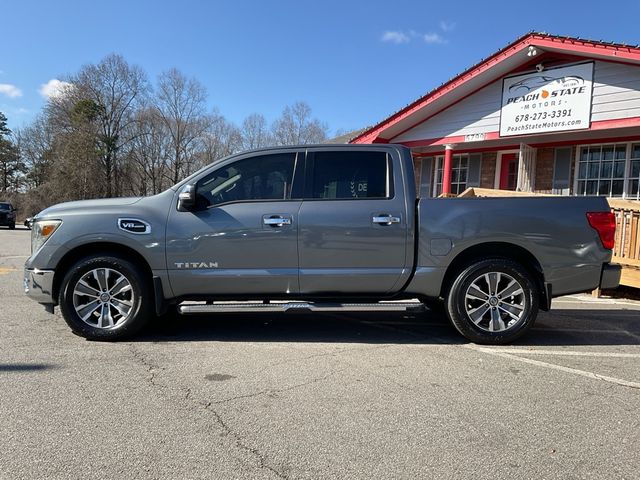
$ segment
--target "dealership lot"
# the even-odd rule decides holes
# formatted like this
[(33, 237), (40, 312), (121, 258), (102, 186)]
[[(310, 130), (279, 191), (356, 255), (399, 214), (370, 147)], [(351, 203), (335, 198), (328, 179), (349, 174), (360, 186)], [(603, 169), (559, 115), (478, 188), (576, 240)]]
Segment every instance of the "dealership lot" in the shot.
[(263, 314), (181, 318), (158, 324), (133, 341), (109, 344), (89, 342), (72, 335), (58, 313), (52, 317), (22, 294), (22, 266), (30, 250), (28, 230), (0, 230), (0, 326), (0, 479), (37, 478), (640, 478), (640, 302), (573, 296), (556, 299), (553, 312), (541, 313), (533, 331), (521, 341), (509, 347), (484, 347), (466, 343), (440, 316), (431, 313), (293, 314)]

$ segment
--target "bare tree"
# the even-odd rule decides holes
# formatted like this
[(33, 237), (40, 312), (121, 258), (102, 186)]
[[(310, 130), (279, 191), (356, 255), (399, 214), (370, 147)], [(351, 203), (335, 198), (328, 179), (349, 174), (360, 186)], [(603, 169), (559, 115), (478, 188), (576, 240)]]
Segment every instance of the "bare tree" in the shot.
[(186, 77), (176, 69), (171, 69), (161, 74), (158, 79), (158, 84), (155, 99), (156, 110), (168, 133), (171, 143), (172, 157), (170, 163), (170, 173), (172, 183), (177, 183), (183, 175), (188, 175), (192, 169), (194, 145), (207, 129), (207, 119), (205, 113), (207, 96), (205, 87), (195, 79)]
[(239, 128), (216, 111), (207, 115), (205, 86), (175, 69), (161, 73), (153, 95), (143, 70), (127, 63), (121, 56), (112, 54), (95, 64), (84, 65), (77, 73), (65, 77), (64, 86), (50, 97), (41, 115), (31, 124), (12, 133), (2, 130), (0, 146), (0, 189), (24, 190), (30, 189), (24, 204), (32, 212), (61, 201), (127, 194), (142, 195), (154, 194), (164, 190), (197, 168), (244, 149), (254, 149), (266, 146), (321, 142), (326, 138), (327, 126), (312, 116), (310, 107), (302, 102), (286, 107), (279, 118), (269, 126), (264, 116), (256, 113), (246, 118)]
[(272, 126), (272, 131), (275, 145), (290, 145), (301, 144), (320, 143), (326, 140), (328, 128), (326, 124), (321, 123), (318, 119), (311, 118), (311, 109), (309, 105), (304, 102), (296, 102), (294, 105), (285, 107), (280, 118), (276, 120)]
[(228, 121), (222, 116), (216, 112), (209, 116), (207, 129), (204, 133), (201, 140), (200, 157), (199, 167), (203, 166), (230, 155), (238, 151), (243, 150), (243, 139), (240, 130), (233, 124)]
[[(78, 73), (69, 79), (74, 88), (66, 97), (73, 99), (72, 121), (74, 114), (86, 124), (94, 127), (96, 150), (100, 159), (104, 176), (104, 195), (108, 197), (121, 194), (120, 151), (127, 146), (132, 139), (127, 133), (131, 124), (135, 119), (135, 112), (139, 103), (147, 95), (148, 85), (146, 75), (138, 66), (129, 65), (121, 55), (112, 54), (107, 56), (96, 65), (91, 64), (83, 66)], [(84, 129), (85, 134), (90, 129)]]
[(43, 185), (48, 179), (48, 174), (51, 166), (54, 160), (54, 135), (50, 125), (44, 115), (40, 115), (30, 124), (14, 132), (20, 146), (20, 152), (28, 171), (27, 180), (27, 185), (33, 188), (37, 188)]
[(132, 140), (129, 155), (130, 163), (129, 167), (131, 184), (131, 192), (136, 195), (142, 195), (157, 194), (170, 186), (169, 180), (168, 161), (171, 155), (171, 147), (170, 134), (154, 108), (144, 108), (136, 113), (136, 121), (133, 125), (131, 134)]
[(248, 150), (255, 149), (273, 145), (273, 138), (268, 128), (267, 122), (264, 116), (257, 113), (255, 113), (248, 116), (243, 122), (240, 130), (242, 139), (242, 150)]

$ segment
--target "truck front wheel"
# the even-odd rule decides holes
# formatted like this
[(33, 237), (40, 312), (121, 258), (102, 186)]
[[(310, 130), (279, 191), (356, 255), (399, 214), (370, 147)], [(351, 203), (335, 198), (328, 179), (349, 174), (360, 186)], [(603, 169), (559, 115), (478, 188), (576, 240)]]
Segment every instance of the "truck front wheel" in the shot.
[(152, 314), (152, 292), (149, 281), (136, 265), (118, 256), (104, 255), (95, 255), (83, 258), (70, 268), (62, 281), (59, 296), (59, 303), (63, 317), (74, 333), (91, 340), (118, 340), (134, 334), (144, 326)]
[(525, 334), (533, 325), (537, 316), (539, 305), (539, 293), (532, 275), (518, 263), (508, 259), (494, 258), (477, 261), (459, 273), (452, 285), (446, 298), (446, 308), (448, 316), (455, 327), (463, 336), (475, 343), (488, 344), (506, 344)]

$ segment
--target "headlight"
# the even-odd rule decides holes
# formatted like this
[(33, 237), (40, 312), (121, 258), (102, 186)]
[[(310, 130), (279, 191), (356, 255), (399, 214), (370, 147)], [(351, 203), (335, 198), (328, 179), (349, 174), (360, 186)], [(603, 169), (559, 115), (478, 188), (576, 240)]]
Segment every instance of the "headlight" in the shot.
[(41, 221), (36, 221), (33, 225), (31, 233), (31, 252), (32, 254), (38, 251), (61, 225), (62, 221), (60, 220), (45, 220)]

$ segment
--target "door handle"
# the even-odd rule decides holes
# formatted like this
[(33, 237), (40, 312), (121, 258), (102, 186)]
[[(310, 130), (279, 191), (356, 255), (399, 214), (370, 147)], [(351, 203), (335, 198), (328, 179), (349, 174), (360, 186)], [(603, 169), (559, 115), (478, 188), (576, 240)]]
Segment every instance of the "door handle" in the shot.
[(374, 223), (382, 225), (390, 225), (400, 223), (401, 220), (399, 216), (396, 216), (388, 214), (382, 214), (384, 215), (373, 216), (372, 221)]
[(272, 217), (267, 217), (263, 218), (263, 223), (270, 226), (275, 227), (281, 227), (285, 225), (291, 225), (292, 221), (291, 222), (291, 218), (287, 218), (279, 216), (277, 216)]

